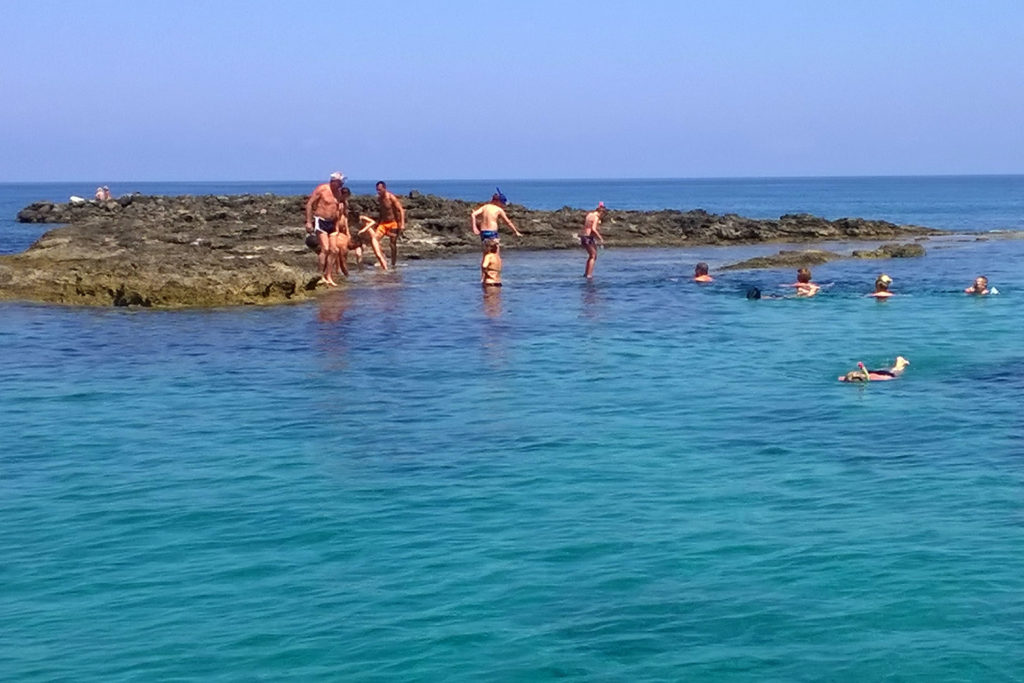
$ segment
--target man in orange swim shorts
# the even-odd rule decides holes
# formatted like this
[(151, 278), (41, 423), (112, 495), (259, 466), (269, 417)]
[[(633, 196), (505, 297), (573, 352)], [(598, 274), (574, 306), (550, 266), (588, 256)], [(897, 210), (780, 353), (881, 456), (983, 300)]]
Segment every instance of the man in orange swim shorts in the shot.
[(405, 229), (405, 210), (401, 203), (395, 195), (388, 191), (384, 181), (379, 181), (376, 185), (377, 194), (379, 202), (379, 218), (375, 233), (370, 233), (375, 241), (386, 236), (390, 239), (391, 255), (391, 267), (395, 267), (397, 260), (397, 236)]

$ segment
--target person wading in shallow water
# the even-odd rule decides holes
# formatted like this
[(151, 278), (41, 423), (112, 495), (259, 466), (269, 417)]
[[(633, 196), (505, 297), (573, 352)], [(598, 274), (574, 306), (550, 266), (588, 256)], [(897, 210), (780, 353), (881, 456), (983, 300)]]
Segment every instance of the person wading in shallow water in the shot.
[(579, 235), (580, 243), (588, 255), (585, 267), (584, 278), (592, 278), (597, 256), (597, 243), (604, 245), (604, 240), (599, 230), (600, 223), (607, 210), (603, 202), (599, 202), (597, 208), (586, 215), (583, 227)]
[(315, 187), (306, 204), (306, 232), (317, 237), (319, 244), (318, 260), (321, 272), (321, 277), (319, 282), (331, 286), (338, 286), (332, 276), (337, 263), (347, 276), (347, 266), (339, 263), (341, 247), (339, 238), (341, 227), (342, 212), (345, 202), (341, 191), (345, 177), (341, 172), (335, 172), (330, 175), (329, 182)]
[(484, 245), (485, 251), (481, 264), (481, 283), (483, 287), (502, 287), (501, 277), (502, 263), (497, 240), (487, 240)]
[(471, 224), (473, 232), (480, 237), (483, 251), (487, 252), (487, 241), (492, 240), (500, 245), (498, 231), (498, 220), (502, 221), (510, 227), (517, 236), (522, 236), (522, 234), (508, 217), (504, 209), (507, 203), (505, 195), (498, 190), (488, 203), (482, 205), (473, 211), (471, 215)]
[(500, 241), (498, 231), (499, 220), (508, 225), (518, 237), (523, 235), (508, 217), (504, 209), (507, 203), (507, 198), (498, 188), (489, 202), (480, 206), (471, 213), (471, 226), (474, 233), (480, 237), (483, 252), (481, 266), (483, 268), (483, 261), (491, 251), (490, 247), (492, 242), (494, 247), (493, 253), (497, 254), (500, 250)]
[[(395, 267), (397, 260), (397, 237), (405, 229), (405, 210), (401, 203), (395, 195), (388, 191), (384, 181), (379, 181), (376, 185), (377, 194), (379, 203), (379, 218), (376, 229), (372, 236), (377, 245), (375, 252), (379, 251), (379, 239), (387, 235), (390, 241), (390, 254), (391, 268)], [(382, 261), (382, 266), (386, 270), (386, 266)]]

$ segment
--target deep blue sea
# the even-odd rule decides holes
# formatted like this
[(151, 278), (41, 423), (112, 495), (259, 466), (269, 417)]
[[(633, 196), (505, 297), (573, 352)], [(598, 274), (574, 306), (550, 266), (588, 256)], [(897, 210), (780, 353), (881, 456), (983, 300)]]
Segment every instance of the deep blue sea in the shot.
[[(534, 207), (695, 208), (765, 217), (803, 210), (832, 217), (856, 215), (977, 233), (934, 241), (923, 259), (836, 262), (813, 269), (824, 290), (815, 300), (746, 300), (747, 285), (782, 294), (791, 271), (723, 272), (710, 287), (688, 281), (696, 260), (722, 265), (781, 247), (602, 250), (593, 282), (582, 281), (582, 252), (506, 252), (503, 290), (481, 293), (476, 256), (402, 263), (396, 273), (355, 272), (349, 287), (308, 304), (198, 311), (87, 309), (0, 302), (0, 679), (23, 681), (280, 680), (437, 681), (1019, 681), (1024, 679), (1024, 297), (1024, 240), (995, 238), (988, 231), (1024, 228), (1024, 177), (501, 182), (512, 201)], [(100, 183), (0, 185), (0, 252), (21, 251), (48, 227), (14, 224), (15, 211), (35, 199), (88, 195)], [(115, 193), (308, 192), (312, 183), (109, 183)], [(881, 367), (900, 353), (913, 363), (899, 380), (847, 387), (835, 379), (860, 361)], [(495, 182), (395, 182), (391, 186), (483, 201)], [(882, 270), (893, 276), (896, 297), (884, 303), (862, 297)], [(981, 272), (1002, 294), (974, 299), (961, 292)]]

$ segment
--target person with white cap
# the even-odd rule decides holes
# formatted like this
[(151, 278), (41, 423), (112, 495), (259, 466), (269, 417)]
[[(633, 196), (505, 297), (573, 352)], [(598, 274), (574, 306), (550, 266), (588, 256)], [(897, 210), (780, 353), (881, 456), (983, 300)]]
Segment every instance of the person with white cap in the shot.
[(333, 172), (329, 178), (329, 182), (318, 185), (311, 194), (306, 204), (305, 213), (306, 219), (305, 228), (307, 233), (316, 237), (319, 244), (318, 260), (321, 273), (321, 278), (318, 284), (337, 285), (333, 278), (333, 272), (337, 266), (347, 276), (348, 272), (344, 257), (348, 241), (347, 229), (343, 222), (344, 200), (342, 192), (345, 176), (340, 172)]
[(867, 296), (876, 298), (878, 300), (883, 300), (895, 295), (890, 291), (890, 287), (893, 281), (891, 277), (884, 273), (879, 275), (875, 282), (875, 291), (867, 295)]

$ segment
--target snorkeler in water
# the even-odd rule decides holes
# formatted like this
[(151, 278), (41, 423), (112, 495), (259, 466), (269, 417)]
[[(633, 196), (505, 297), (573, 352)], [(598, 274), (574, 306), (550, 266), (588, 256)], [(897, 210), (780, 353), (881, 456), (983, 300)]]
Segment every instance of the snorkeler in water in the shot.
[(897, 356), (893, 366), (887, 369), (868, 370), (863, 362), (858, 362), (858, 368), (838, 377), (839, 382), (849, 382), (854, 383), (876, 381), (885, 381), (895, 379), (901, 375), (910, 364), (909, 360), (902, 356)]
[(746, 298), (749, 300), (774, 299), (782, 299), (786, 297), (775, 294), (766, 294), (761, 291), (761, 289), (755, 286), (751, 286), (746, 291)]

